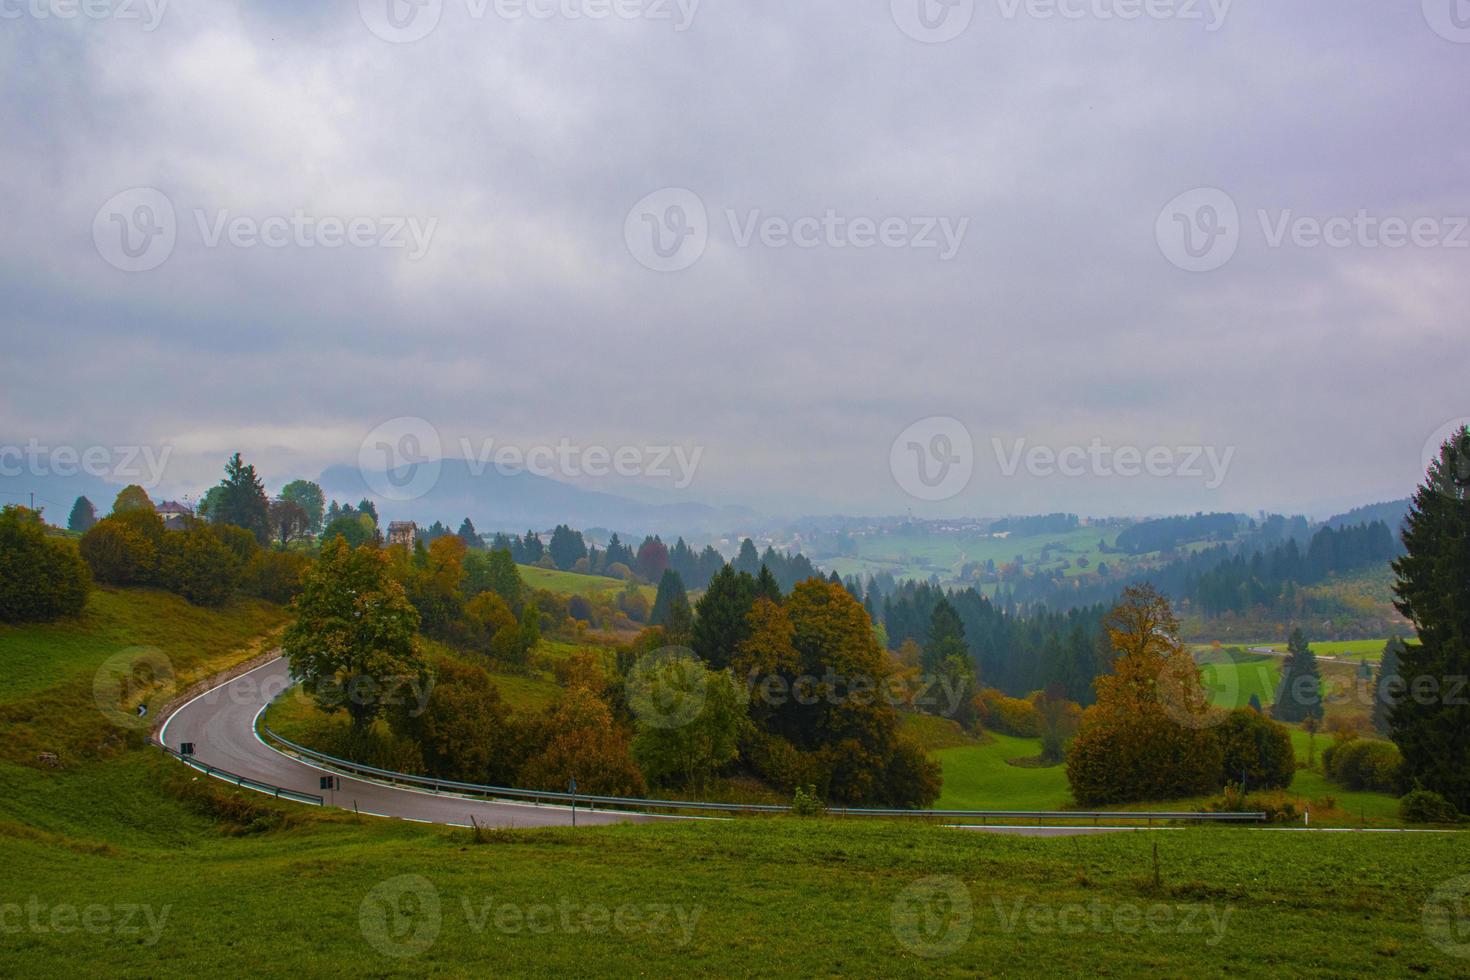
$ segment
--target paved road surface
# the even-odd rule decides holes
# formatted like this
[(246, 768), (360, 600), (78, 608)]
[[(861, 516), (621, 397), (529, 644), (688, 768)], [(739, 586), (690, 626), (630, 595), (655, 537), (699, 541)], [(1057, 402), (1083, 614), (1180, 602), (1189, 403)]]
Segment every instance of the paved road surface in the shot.
[[(328, 804), (369, 814), (439, 824), (469, 826), (471, 817), (483, 827), (533, 827), (571, 825), (572, 815), (568, 807), (511, 802), (488, 802), (397, 787), (341, 776), (341, 788), (332, 793), (321, 791), (319, 780), (326, 771), (270, 748), (255, 734), (254, 721), (270, 700), (291, 686), (286, 661), (278, 658), (182, 705), (164, 724), (159, 738), (176, 752), (182, 742), (194, 742), (196, 761), (257, 781), (290, 790), (326, 797)], [(598, 812), (578, 807), (577, 825), (640, 822), (669, 818), (634, 814)]]

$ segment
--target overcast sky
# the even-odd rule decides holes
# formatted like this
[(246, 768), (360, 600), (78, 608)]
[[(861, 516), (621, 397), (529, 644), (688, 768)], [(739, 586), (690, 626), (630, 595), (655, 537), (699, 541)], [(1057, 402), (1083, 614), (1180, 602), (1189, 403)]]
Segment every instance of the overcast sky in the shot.
[[(635, 482), (696, 500), (751, 503), (774, 512), (977, 514), (1063, 510), (1095, 514), (1265, 508), (1327, 510), (1409, 493), (1430, 435), (1470, 410), (1470, 121), (1470, 30), (1451, 18), (1453, 0), (1236, 0), (1062, 0), (1069, 17), (1040, 2), (912, 0), (529, 0), (182, 2), (87, 0), (97, 17), (66, 17), (68, 0), (1, 0), (0, 313), (7, 341), (0, 382), (0, 445), (168, 447), (164, 493), (212, 483), (227, 452), (243, 450), (273, 483), (358, 460), (365, 438), (390, 418), (424, 419), (449, 457), (479, 446), (678, 447), (703, 453), (691, 481), (655, 472)], [(1154, 475), (1130, 476), (1129, 448), (1153, 460)], [(616, 474), (594, 483), (627, 492)]]

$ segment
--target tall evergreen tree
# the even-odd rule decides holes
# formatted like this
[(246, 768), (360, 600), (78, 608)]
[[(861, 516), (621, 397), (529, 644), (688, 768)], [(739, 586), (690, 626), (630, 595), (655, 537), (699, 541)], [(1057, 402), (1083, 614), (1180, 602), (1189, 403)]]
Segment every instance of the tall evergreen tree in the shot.
[(267, 543), (270, 537), (269, 518), (269, 500), (253, 465), (244, 463), (240, 454), (236, 452), (226, 464), (224, 479), (220, 482), (217, 501), (211, 507), (209, 518), (213, 523), (237, 526), (253, 532), (261, 543)]
[[(1399, 650), (1400, 674), (1407, 680), (1410, 696), (1400, 697), (1388, 714), (1392, 737), (1404, 757), (1403, 774), (1408, 784), (1441, 794), (1462, 812), (1470, 812), (1470, 700), (1465, 695), (1463, 679), (1470, 675), (1470, 428), (1462, 428), (1444, 444), (1413, 499), (1402, 536), (1407, 554), (1394, 563), (1396, 606), (1414, 625), (1420, 641)], [(1434, 696), (1421, 693), (1433, 685)]]
[(68, 529), (77, 532), (84, 532), (90, 529), (97, 521), (96, 510), (91, 501), (85, 496), (79, 496), (74, 503), (68, 519)]
[(928, 638), (923, 648), (923, 665), (926, 671), (934, 672), (939, 670), (948, 657), (968, 658), (968, 649), (966, 644), (964, 627), (958, 614), (947, 598), (941, 597), (936, 605), (930, 618)]
[(714, 578), (697, 604), (691, 645), (701, 660), (717, 670), (728, 667), (739, 645), (749, 634), (750, 627), (747, 619), (756, 598), (756, 582), (750, 575), (736, 572), (732, 566), (726, 564)]
[(768, 599), (777, 604), (781, 603), (783, 596), (783, 590), (769, 567), (763, 564), (758, 575), (755, 580), (756, 597)]
[(664, 626), (672, 645), (686, 645), (691, 639), (693, 615), (682, 580), (678, 573), (670, 569), (664, 572), (660, 579), (656, 597), (649, 619), (650, 626)]
[(476, 530), (471, 518), (467, 516), (463, 521), (458, 530), (457, 535), (469, 550), (484, 550), (484, 541)]
[(1401, 655), (1405, 645), (1402, 639), (1395, 637), (1386, 642), (1373, 688), (1372, 722), (1375, 730), (1386, 735), (1391, 734), (1390, 711), (1393, 705), (1403, 693), (1403, 682), (1401, 670)]
[(1320, 722), (1324, 714), (1321, 696), (1321, 676), (1318, 662), (1301, 629), (1297, 627), (1289, 637), (1287, 657), (1283, 665), (1275, 703), (1272, 710), (1274, 719), (1287, 723), (1300, 723), (1310, 718)]
[(582, 533), (572, 530), (568, 525), (562, 524), (555, 528), (548, 547), (548, 552), (559, 569), (566, 571), (572, 570), (578, 561), (589, 556)]
[(761, 564), (760, 556), (752, 540), (747, 538), (742, 541), (738, 555), (733, 565), (735, 571), (745, 573), (751, 576), (757, 575)]

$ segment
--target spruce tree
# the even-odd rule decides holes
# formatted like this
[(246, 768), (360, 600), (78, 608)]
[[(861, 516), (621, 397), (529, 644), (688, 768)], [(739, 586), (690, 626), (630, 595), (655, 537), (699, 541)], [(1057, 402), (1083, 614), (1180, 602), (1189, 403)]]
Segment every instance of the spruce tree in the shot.
[(732, 566), (726, 564), (714, 578), (697, 604), (691, 644), (697, 655), (713, 669), (728, 668), (738, 646), (749, 635), (750, 627), (747, 620), (756, 597), (756, 581), (748, 574), (736, 572)]
[(1384, 648), (1378, 673), (1373, 686), (1372, 719), (1374, 729), (1383, 734), (1390, 734), (1390, 710), (1395, 702), (1403, 694), (1401, 667), (1401, 654), (1405, 645), (1402, 639), (1395, 637), (1387, 641)]
[(955, 609), (945, 597), (941, 597), (935, 607), (930, 620), (928, 638), (923, 648), (923, 667), (930, 672), (937, 672), (949, 657), (967, 658), (968, 652), (963, 625)]
[(95, 507), (86, 496), (79, 496), (74, 503), (68, 519), (68, 529), (77, 532), (84, 532), (90, 529), (97, 521)]
[(1439, 793), (1463, 812), (1470, 812), (1470, 702), (1463, 685), (1470, 674), (1470, 429), (1462, 427), (1441, 449), (1413, 498), (1403, 533), (1405, 556), (1394, 562), (1396, 606), (1414, 625), (1420, 641), (1399, 650), (1399, 671), (1407, 683), (1407, 695), (1399, 697), (1389, 713), (1390, 734), (1404, 756), (1403, 774), (1409, 786)]
[(671, 569), (665, 571), (660, 580), (655, 601), (649, 619), (650, 625), (664, 627), (672, 645), (683, 645), (689, 641), (692, 624), (692, 612), (682, 580), (678, 573)]
[(1311, 718), (1321, 722), (1324, 712), (1321, 697), (1321, 676), (1317, 660), (1301, 629), (1293, 630), (1288, 642), (1288, 654), (1282, 668), (1281, 678), (1272, 715), (1278, 721), (1295, 724)]

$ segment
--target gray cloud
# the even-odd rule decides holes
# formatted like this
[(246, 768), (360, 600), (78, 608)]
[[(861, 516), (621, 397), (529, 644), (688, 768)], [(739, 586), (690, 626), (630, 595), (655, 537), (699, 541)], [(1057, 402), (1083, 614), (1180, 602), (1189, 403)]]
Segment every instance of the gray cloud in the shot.
[[(707, 455), (691, 497), (779, 508), (970, 513), (1064, 509), (1090, 513), (1328, 505), (1407, 493), (1426, 435), (1464, 413), (1469, 249), (1269, 248), (1256, 214), (1438, 216), (1470, 215), (1470, 136), (1461, 124), (1470, 50), (1430, 31), (1418, 5), (1235, 4), (1218, 32), (1190, 22), (1004, 19), (999, 1), (981, 2), (972, 28), (946, 45), (922, 45), (897, 30), (887, 4), (704, 1), (684, 33), (663, 22), (472, 19), (466, 0), (446, 0), (439, 28), (413, 45), (373, 37), (353, 4), (173, 3), (153, 33), (132, 22), (18, 18), (0, 22), (0, 74), (13, 97), (0, 105), (0, 198), (7, 216), (0, 309), (9, 342), (0, 395), (0, 428), (9, 440), (170, 442), (178, 486), (210, 480), (226, 452), (240, 447), (278, 479), (353, 460), (362, 435), (392, 416), (422, 415), (455, 440), (700, 443)], [(1035, 443), (1236, 446), (1235, 463), (1218, 491), (1183, 480), (1005, 478), (994, 465), (991, 437)], [(738, 247), (725, 210), (742, 216), (968, 217), (968, 236), (951, 263), (923, 250)], [(194, 212), (259, 219), (301, 210), (317, 216), (438, 219), (429, 252), (416, 263), (388, 248), (206, 248)], [(956, 416), (973, 432), (979, 455), (969, 491), (940, 505), (909, 499), (888, 472), (890, 443), (912, 421)], [(711, 213), (711, 245), (692, 269), (667, 275), (643, 269), (622, 239), (629, 208), (664, 186), (694, 189)], [(1161, 207), (1196, 186), (1226, 189), (1243, 215), (1240, 250), (1220, 271), (1192, 275), (1168, 263), (1153, 235)], [(178, 245), (159, 269), (128, 275), (101, 260), (91, 238), (98, 207), (136, 185), (159, 188), (177, 209)]]

